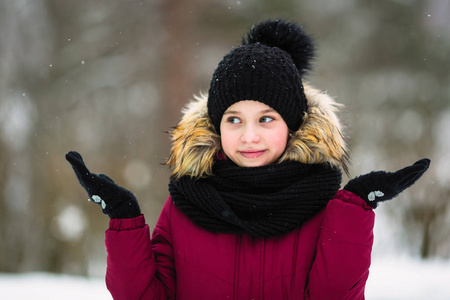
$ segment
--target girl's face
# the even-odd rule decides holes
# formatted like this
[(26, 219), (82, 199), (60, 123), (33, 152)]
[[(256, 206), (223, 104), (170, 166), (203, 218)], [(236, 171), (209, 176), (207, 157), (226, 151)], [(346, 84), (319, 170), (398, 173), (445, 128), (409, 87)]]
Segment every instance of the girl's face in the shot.
[(220, 126), (222, 148), (227, 157), (239, 166), (244, 167), (254, 167), (267, 165), (275, 163), (282, 155), (286, 147), (289, 134), (287, 125), (279, 113), (267, 105), (258, 101), (248, 100), (244, 100), (235, 103), (227, 109), (222, 118)]

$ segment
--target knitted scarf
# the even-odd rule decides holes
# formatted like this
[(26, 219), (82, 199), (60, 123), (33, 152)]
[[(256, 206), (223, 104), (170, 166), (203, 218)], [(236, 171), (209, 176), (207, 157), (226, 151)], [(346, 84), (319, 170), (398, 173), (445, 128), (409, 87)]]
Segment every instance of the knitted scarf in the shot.
[(301, 226), (323, 209), (339, 188), (342, 176), (340, 170), (332, 168), (327, 164), (306, 164), (290, 161), (266, 166), (249, 168), (236, 166), (231, 160), (219, 160), (214, 163), (213, 170), (214, 176), (199, 179), (195, 179), (189, 176), (183, 176), (178, 179), (172, 178), (169, 183), (169, 189), (173, 203), (195, 223), (208, 231), (220, 233), (246, 233), (258, 237), (267, 237), (281, 235)]

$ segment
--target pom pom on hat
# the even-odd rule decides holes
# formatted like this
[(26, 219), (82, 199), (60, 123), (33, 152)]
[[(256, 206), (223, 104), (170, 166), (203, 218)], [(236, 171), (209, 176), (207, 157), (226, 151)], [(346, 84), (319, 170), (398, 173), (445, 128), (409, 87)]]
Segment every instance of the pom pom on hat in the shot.
[(307, 102), (303, 91), (302, 76), (311, 68), (311, 61), (314, 56), (314, 46), (311, 38), (297, 24), (278, 20), (273, 21), (269, 20), (252, 27), (247, 35), (247, 40), (243, 39), (242, 44), (225, 55), (213, 74), (208, 95), (208, 113), (216, 130), (220, 135), (220, 124), (223, 114), (230, 105), (242, 100), (254, 100), (259, 101), (273, 108), (281, 115), (291, 131), (297, 131), (302, 122), (302, 118), (307, 109)]
[(277, 47), (287, 52), (292, 58), (301, 76), (305, 75), (311, 68), (311, 62), (314, 57), (314, 46), (311, 38), (305, 33), (303, 29), (296, 24), (291, 22), (277, 21), (266, 21), (258, 25), (251, 28), (247, 35), (247, 40), (243, 39), (242, 43), (243, 45), (259, 43), (272, 47)]

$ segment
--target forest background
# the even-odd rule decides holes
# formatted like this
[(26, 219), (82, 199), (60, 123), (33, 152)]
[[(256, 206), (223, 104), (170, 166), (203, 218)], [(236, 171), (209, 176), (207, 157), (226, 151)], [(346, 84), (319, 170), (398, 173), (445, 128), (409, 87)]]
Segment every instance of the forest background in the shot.
[(78, 1), (72, 0), (1, 0), (0, 5), (0, 273), (45, 272), (86, 276), (103, 276), (105, 268), (104, 232), (108, 225), (108, 217), (101, 214), (100, 209), (89, 202), (64, 156), (67, 151), (76, 150), (81, 153), (92, 172), (107, 174), (136, 195), (150, 227), (154, 226), (168, 193), (167, 186), (170, 170), (163, 165), (170, 147), (168, 131), (176, 125), (186, 102), (199, 92), (207, 92), (212, 73), (223, 56), (239, 43), (242, 36), (251, 25), (263, 20), (281, 18), (299, 23), (314, 37), (317, 49), (313, 70), (304, 80), (326, 92), (344, 105), (341, 116), (346, 126), (352, 164), (350, 171), (352, 176), (380, 169), (393, 171), (428, 156), (432, 161), (430, 169), (421, 180), (394, 200), (377, 208), (374, 256), (408, 256), (423, 260), (450, 259), (450, 62), (450, 2), (446, 0), (318, 0), (312, 1), (246, 0), (234, 1), (204, 0), (151, 0), (147, 1), (115, 0)]

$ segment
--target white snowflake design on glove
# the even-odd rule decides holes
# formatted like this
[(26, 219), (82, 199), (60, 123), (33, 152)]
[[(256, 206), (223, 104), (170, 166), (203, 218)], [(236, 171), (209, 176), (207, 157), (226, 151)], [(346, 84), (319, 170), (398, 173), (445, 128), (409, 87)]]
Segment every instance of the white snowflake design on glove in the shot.
[(368, 194), (368, 199), (369, 201), (373, 201), (376, 200), (376, 197), (380, 197), (384, 196), (384, 193), (382, 191), (376, 190), (378, 191), (373, 191)]
[(101, 203), (102, 210), (103, 209), (107, 208), (106, 207), (106, 202), (105, 204), (104, 200), (102, 200), (100, 196), (96, 195), (94, 195), (91, 197), (94, 202), (97, 203)]

